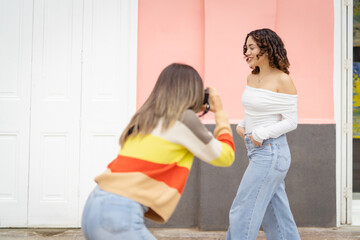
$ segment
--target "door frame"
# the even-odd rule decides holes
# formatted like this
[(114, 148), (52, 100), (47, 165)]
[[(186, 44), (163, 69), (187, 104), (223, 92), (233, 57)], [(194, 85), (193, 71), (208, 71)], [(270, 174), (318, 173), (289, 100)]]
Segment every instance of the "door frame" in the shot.
[(352, 178), (353, 162), (352, 123), (352, 95), (353, 91), (352, 76), (353, 66), (352, 68), (353, 50), (353, 0), (346, 0), (338, 1), (334, 0), (334, 88), (334, 99), (336, 130), (336, 158), (337, 194), (337, 225), (352, 225)]

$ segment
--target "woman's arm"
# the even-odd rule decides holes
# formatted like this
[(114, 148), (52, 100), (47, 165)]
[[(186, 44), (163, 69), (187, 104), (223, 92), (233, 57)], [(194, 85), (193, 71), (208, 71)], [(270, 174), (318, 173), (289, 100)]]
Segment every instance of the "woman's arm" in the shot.
[(201, 122), (195, 113), (189, 110), (185, 113), (183, 123), (187, 129), (181, 130), (181, 135), (186, 134), (186, 138), (184, 138), (179, 135), (178, 136), (181, 143), (183, 145), (198, 158), (212, 165), (226, 167), (232, 165), (235, 157), (235, 147), (233, 141), (232, 133), (227, 114), (223, 107), (221, 99), (214, 88), (209, 87), (209, 97), (210, 111), (214, 112), (216, 125), (212, 135)]
[[(297, 100), (293, 101), (291, 98), (288, 103), (291, 110), (287, 111), (288, 112), (281, 113), (282, 119), (281, 121), (277, 123), (270, 126), (264, 127), (260, 127), (256, 129), (252, 132), (252, 139), (258, 143), (262, 143), (262, 141), (271, 138), (276, 138), (297, 128), (298, 119), (297, 112)], [(279, 77), (277, 84), (277, 88), (279, 93), (283, 93), (296, 96), (297, 91), (290, 76), (288, 74), (282, 73)]]
[(235, 149), (232, 136), (227, 127), (219, 129), (222, 131), (216, 137), (208, 131), (208, 130), (201, 122), (197, 115), (191, 110), (187, 110), (182, 121), (167, 132), (166, 138), (173, 142), (181, 145), (185, 147), (196, 157), (203, 161), (216, 166), (226, 167), (232, 165), (235, 155)]
[(256, 141), (261, 143), (264, 140), (271, 138), (276, 138), (297, 128), (297, 111), (292, 111), (294, 112), (283, 113), (282, 116), (283, 119), (279, 122), (273, 125), (265, 127), (260, 127), (255, 129), (252, 133), (252, 138)]
[(245, 119), (244, 119), (237, 125), (236, 130), (236, 131), (241, 138), (244, 139), (245, 137)]

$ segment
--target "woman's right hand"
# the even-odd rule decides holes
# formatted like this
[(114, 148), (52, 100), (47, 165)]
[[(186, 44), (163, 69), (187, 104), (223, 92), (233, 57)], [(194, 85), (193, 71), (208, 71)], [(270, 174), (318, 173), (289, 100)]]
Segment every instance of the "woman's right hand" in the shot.
[(215, 88), (211, 87), (208, 87), (209, 91), (209, 99), (210, 111), (214, 112), (215, 114), (218, 111), (223, 110), (223, 106), (222, 101)]
[(243, 127), (239, 126), (237, 126), (236, 129), (236, 131), (241, 138), (245, 141), (245, 129)]

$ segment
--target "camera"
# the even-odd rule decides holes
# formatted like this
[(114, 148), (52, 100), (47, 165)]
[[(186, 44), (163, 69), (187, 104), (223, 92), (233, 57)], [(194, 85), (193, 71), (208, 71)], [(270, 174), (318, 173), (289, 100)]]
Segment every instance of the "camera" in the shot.
[(203, 113), (198, 117), (200, 117), (204, 116), (210, 109), (209, 98), (209, 90), (210, 89), (206, 88), (204, 90), (204, 97), (203, 104), (205, 105), (205, 109)]
[(205, 89), (204, 90), (204, 99), (203, 104), (209, 105), (209, 89), (207, 88)]

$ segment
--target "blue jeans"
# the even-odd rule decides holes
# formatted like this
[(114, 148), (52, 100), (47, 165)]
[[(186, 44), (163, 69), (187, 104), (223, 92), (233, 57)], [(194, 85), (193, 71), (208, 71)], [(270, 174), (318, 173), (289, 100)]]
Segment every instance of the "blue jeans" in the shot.
[(249, 137), (245, 135), (246, 146), (249, 159), (249, 164), (245, 172), (229, 213), (229, 221), (230, 223), (226, 238), (228, 240), (256, 240), (261, 224), (268, 240), (296, 240), (300, 239), (296, 224), (293, 218), (285, 190), (285, 184), (284, 180), (290, 166), (291, 158), (290, 152), (285, 134), (275, 139), (269, 139), (264, 141), (262, 147), (255, 147)]
[(116, 240), (120, 239), (139, 240), (152, 240), (156, 239), (144, 225), (144, 214), (148, 209), (137, 202), (119, 195), (104, 191), (97, 186), (92, 192), (88, 198), (83, 211), (82, 222), (82, 231), (86, 240)]

